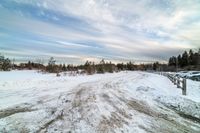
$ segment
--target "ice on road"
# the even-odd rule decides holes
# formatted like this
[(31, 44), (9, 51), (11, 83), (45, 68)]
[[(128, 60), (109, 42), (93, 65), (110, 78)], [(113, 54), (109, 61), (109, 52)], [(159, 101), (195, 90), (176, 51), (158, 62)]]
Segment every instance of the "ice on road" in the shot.
[(200, 133), (200, 82), (192, 82), (192, 88), (188, 86), (189, 90), (195, 91), (195, 93), (189, 92), (187, 96), (181, 96), (181, 90), (176, 88), (166, 77), (154, 74), (143, 72), (123, 72), (111, 74), (103, 74), (71, 76), (65, 76), (57, 77), (53, 74), (42, 74), (35, 71), (13, 71), (11, 72), (0, 72), (0, 132), (11, 132), (16, 133), (27, 132), (37, 133), (50, 132), (77, 133), (91, 133), (95, 132), (99, 133), (116, 132), (142, 132), (140, 133), (147, 132), (164, 132), (168, 133), (173, 132), (181, 133), (185, 132)]

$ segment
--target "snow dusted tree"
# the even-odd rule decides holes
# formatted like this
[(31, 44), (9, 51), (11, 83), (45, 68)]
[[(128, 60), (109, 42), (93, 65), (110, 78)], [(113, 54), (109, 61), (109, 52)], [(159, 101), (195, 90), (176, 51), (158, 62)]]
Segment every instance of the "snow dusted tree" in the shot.
[(12, 67), (11, 62), (9, 58), (6, 58), (2, 55), (0, 55), (0, 70), (3, 71), (1, 70), (5, 71), (9, 71), (11, 68)]
[(5, 56), (0, 55), (0, 68), (1, 72), (3, 69), (4, 57)]

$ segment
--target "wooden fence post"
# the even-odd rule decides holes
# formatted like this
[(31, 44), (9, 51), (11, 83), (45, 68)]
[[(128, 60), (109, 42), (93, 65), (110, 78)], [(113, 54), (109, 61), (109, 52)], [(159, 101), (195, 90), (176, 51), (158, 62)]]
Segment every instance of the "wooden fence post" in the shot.
[(180, 85), (180, 79), (181, 78), (177, 77), (177, 88), (178, 88), (182, 87)]
[(175, 75), (174, 80), (174, 85), (178, 84), (177, 83), (177, 77)]
[(186, 95), (186, 85), (187, 87), (186, 82), (187, 81), (184, 77), (183, 82), (182, 95)]
[(175, 77), (172, 76), (173, 80), (174, 85), (176, 81)]

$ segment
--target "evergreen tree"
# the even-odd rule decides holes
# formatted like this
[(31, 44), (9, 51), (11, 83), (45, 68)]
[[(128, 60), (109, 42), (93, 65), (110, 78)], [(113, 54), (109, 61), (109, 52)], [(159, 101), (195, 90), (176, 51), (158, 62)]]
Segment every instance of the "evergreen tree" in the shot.
[(127, 70), (131, 70), (130, 71), (134, 70), (134, 67), (131, 61), (128, 63), (127, 64)]
[(55, 65), (56, 59), (55, 61), (53, 57), (52, 56), (49, 60), (48, 64), (47, 69), (48, 72), (52, 73), (56, 72), (56, 68)]
[(192, 48), (189, 52), (188, 64), (191, 65), (195, 65), (194, 62), (194, 54)]
[(199, 65), (199, 70), (200, 68), (200, 47), (198, 53), (197, 65)]
[(189, 58), (187, 51), (185, 51), (182, 55), (182, 67), (188, 66), (189, 62), (188, 64), (189, 61), (187, 60), (189, 59), (188, 56)]
[(108, 63), (106, 63), (105, 67), (105, 71), (111, 73), (113, 73), (114, 69), (114, 67), (111, 61)]
[(66, 68), (65, 64), (63, 64), (62, 69), (62, 71), (67, 71), (67, 66)]
[(122, 63), (118, 63), (117, 65), (117, 69), (120, 71), (124, 70), (124, 64)]
[(198, 54), (199, 56), (200, 54), (200, 49), (199, 47)]
[(0, 55), (0, 71), (3, 70), (4, 57), (5, 56)]
[(198, 66), (199, 70), (200, 68), (200, 48), (199, 51), (195, 53), (194, 52), (193, 61), (195, 66)]
[(103, 58), (102, 60), (101, 60), (99, 65), (97, 65), (97, 73), (105, 73), (105, 62)]
[(29, 60), (27, 66), (27, 67), (30, 71), (32, 69), (33, 63), (32, 64)]
[(176, 66), (177, 60), (178, 59), (174, 56), (172, 57), (170, 57), (168, 65), (171, 66)]
[(3, 63), (2, 67), (3, 71), (9, 71), (11, 68), (12, 67), (11, 62), (8, 58), (6, 58)]
[(153, 62), (153, 69), (154, 71), (158, 70), (159, 66), (159, 62), (155, 62), (154, 64)]
[(182, 66), (182, 59), (181, 55), (178, 55), (177, 59), (178, 61), (178, 66)]
[(6, 58), (2, 55), (0, 55), (0, 71), (3, 71), (1, 70), (5, 71), (9, 71), (12, 67), (12, 65), (10, 59), (8, 58), (4, 59)]
[(170, 57), (168, 63), (169, 66), (172, 66), (172, 57)]

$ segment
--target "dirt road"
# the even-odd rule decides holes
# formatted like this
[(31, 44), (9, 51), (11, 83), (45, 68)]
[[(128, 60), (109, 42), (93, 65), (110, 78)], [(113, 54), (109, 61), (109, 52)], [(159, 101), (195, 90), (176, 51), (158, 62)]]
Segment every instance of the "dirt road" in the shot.
[(42, 133), (46, 132), (71, 133), (91, 133), (95, 132), (99, 133), (122, 132), (151, 132), (155, 133), (160, 132), (169, 133), (173, 132), (180, 133), (186, 132), (197, 133), (200, 131), (200, 115), (197, 113), (191, 114), (183, 109), (188, 106), (193, 107), (198, 111), (200, 108), (200, 104), (183, 98), (178, 98), (190, 105), (182, 105), (181, 102), (177, 104), (173, 104), (173, 100), (177, 97), (170, 97), (170, 102), (169, 97), (165, 97), (161, 95), (153, 95), (155, 88), (153, 81), (151, 86), (140, 85), (135, 88), (134, 93), (130, 88), (130, 82), (134, 84), (145, 81), (150, 82), (152, 81), (148, 81), (148, 74), (138, 74), (137, 76), (129, 75), (125, 78), (120, 76), (109, 80), (103, 80), (79, 84), (74, 88), (69, 91), (64, 92), (44, 100), (41, 99), (35, 102), (21, 104), (16, 106), (1, 110), (0, 111), (0, 128), (1, 132), (38, 132)]

